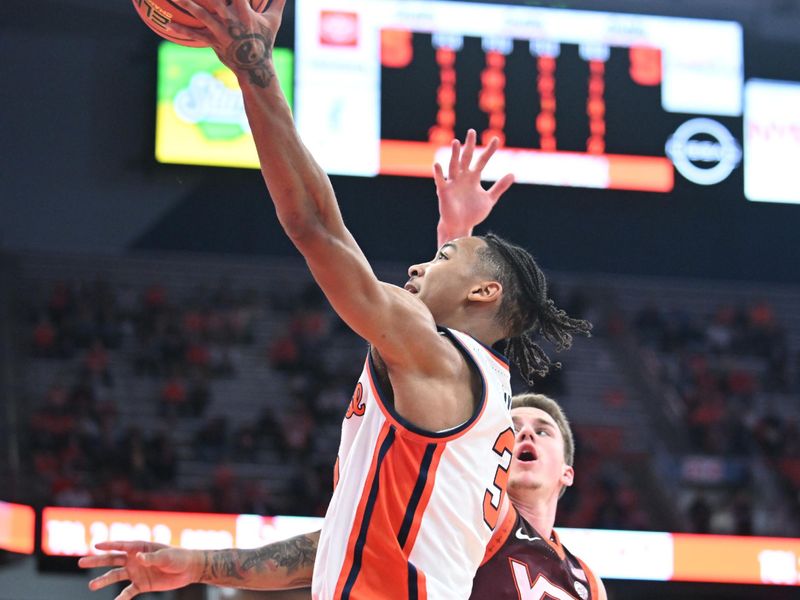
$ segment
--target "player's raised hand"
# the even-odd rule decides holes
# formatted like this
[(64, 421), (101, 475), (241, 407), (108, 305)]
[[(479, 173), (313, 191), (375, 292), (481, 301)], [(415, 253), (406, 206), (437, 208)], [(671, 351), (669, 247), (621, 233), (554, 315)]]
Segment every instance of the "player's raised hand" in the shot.
[(514, 181), (514, 174), (506, 174), (497, 181), (487, 190), (482, 187), (481, 182), (482, 171), (497, 149), (500, 141), (496, 138), (492, 139), (484, 152), (472, 164), (476, 143), (476, 131), (469, 129), (463, 147), (458, 139), (454, 139), (451, 145), (451, 156), (446, 178), (442, 166), (438, 163), (434, 163), (434, 177), (439, 205), (440, 219), (438, 231), (439, 235), (439, 246), (450, 239), (471, 234), (472, 228), (486, 219), (497, 202)]
[(115, 600), (130, 600), (141, 593), (171, 590), (181, 588), (198, 581), (202, 573), (202, 553), (149, 542), (104, 542), (96, 545), (97, 549), (111, 552), (107, 554), (87, 556), (79, 559), (79, 566), (83, 568), (111, 568), (106, 573), (90, 581), (89, 588), (94, 591), (122, 581), (130, 581), (129, 585), (117, 596)]
[(272, 52), (277, 32), (280, 26), (286, 0), (272, 0), (266, 10), (262, 13), (255, 11), (247, 0), (173, 0), (175, 4), (200, 21), (205, 28), (192, 28), (173, 23), (168, 26), (169, 30), (175, 33), (204, 43), (213, 48), (223, 63), (239, 76), (245, 76), (249, 83), (264, 88), (269, 86), (274, 76), (274, 70), (272, 64)]

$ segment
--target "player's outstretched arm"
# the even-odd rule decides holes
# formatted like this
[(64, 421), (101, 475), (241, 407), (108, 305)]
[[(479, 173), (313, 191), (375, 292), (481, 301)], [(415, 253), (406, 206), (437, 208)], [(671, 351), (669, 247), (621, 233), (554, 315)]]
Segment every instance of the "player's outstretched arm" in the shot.
[(492, 139), (484, 152), (472, 164), (476, 143), (476, 133), (474, 129), (469, 129), (463, 147), (458, 139), (452, 140), (451, 153), (447, 176), (439, 163), (434, 164), (434, 177), (438, 199), (440, 219), (437, 228), (438, 247), (451, 240), (471, 235), (473, 227), (485, 220), (502, 195), (513, 184), (514, 176), (510, 173), (505, 175), (498, 180), (487, 190), (482, 187), (481, 180), (482, 172), (497, 149), (499, 141), (496, 137)]
[(313, 532), (270, 544), (256, 549), (190, 550), (146, 542), (108, 542), (97, 544), (97, 548), (110, 553), (83, 557), (78, 561), (81, 568), (112, 568), (89, 583), (90, 590), (98, 590), (119, 582), (130, 581), (129, 585), (117, 596), (116, 600), (129, 600), (143, 593), (178, 589), (194, 583), (199, 583), (246, 589), (273, 590), (306, 587), (310, 585), (320, 532)]
[(295, 128), (290, 110), (275, 78), (272, 60), (272, 48), (280, 23), (285, 0), (273, 0), (264, 14), (254, 11), (246, 0), (174, 0), (180, 6), (205, 24), (205, 29), (191, 29), (174, 24), (170, 26), (174, 32), (207, 43), (236, 75), (242, 90), (249, 123), (253, 134), (263, 174), (279, 219), (286, 233), (305, 258), (314, 277), (341, 318), (355, 331), (374, 345), (387, 363), (431, 369), (440, 361), (436, 352), (442, 345), (429, 312), (423, 304), (398, 288), (379, 282), (359, 247), (345, 226), (329, 179), (302, 143)]

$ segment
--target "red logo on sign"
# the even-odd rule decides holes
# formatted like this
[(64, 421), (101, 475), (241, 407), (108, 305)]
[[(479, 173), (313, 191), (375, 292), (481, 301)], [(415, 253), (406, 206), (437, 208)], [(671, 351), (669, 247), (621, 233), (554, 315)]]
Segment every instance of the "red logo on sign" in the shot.
[(353, 47), (358, 45), (358, 14), (353, 12), (331, 11), (322, 11), (320, 15), (320, 26), (319, 41), (321, 45)]

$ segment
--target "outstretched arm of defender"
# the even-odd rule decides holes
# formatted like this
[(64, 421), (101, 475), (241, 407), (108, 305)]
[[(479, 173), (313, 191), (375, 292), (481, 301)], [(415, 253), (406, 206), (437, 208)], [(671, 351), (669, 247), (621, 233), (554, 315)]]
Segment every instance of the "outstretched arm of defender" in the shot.
[(290, 110), (275, 78), (272, 60), (272, 46), (281, 21), (284, 0), (274, 0), (264, 14), (254, 11), (246, 0), (174, 0), (180, 6), (205, 24), (205, 29), (192, 29), (173, 24), (169, 26), (174, 32), (209, 44), (238, 78), (259, 157), (262, 171), (279, 219), (286, 233), (305, 258), (315, 278), (336, 311), (351, 328), (374, 345), (386, 362), (410, 367), (415, 366), (424, 371), (438, 368), (437, 351), (442, 345), (429, 312), (423, 304), (398, 288), (379, 282), (359, 247), (345, 226), (328, 177), (302, 143), (295, 128)]
[(434, 164), (434, 177), (438, 199), (440, 219), (437, 228), (438, 247), (451, 240), (471, 235), (473, 227), (485, 220), (502, 195), (507, 191), (514, 181), (514, 176), (510, 173), (505, 175), (498, 180), (487, 190), (482, 187), (481, 180), (483, 170), (498, 148), (499, 141), (496, 137), (492, 139), (484, 152), (472, 164), (476, 143), (476, 133), (474, 129), (469, 129), (463, 147), (458, 139), (454, 139), (451, 145), (451, 154), (447, 176), (439, 163)]
[(78, 565), (83, 568), (114, 567), (90, 582), (89, 587), (95, 591), (123, 581), (131, 581), (115, 600), (129, 600), (142, 593), (178, 589), (193, 583), (200, 583), (245, 589), (272, 590), (306, 587), (310, 585), (320, 532), (313, 532), (254, 549), (202, 550), (189, 550), (145, 542), (107, 542), (96, 545), (98, 549), (112, 553), (81, 558)]

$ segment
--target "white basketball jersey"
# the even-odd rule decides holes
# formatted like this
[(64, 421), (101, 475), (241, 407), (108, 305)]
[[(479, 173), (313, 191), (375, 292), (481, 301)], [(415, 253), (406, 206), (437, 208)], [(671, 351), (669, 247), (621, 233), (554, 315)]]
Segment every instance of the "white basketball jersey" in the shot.
[(312, 591), (314, 600), (468, 599), (473, 577), (483, 558), (488, 540), (508, 506), (505, 491), (514, 438), (510, 414), (510, 375), (506, 360), (466, 334), (444, 328), (440, 330), (476, 365), (483, 381), (483, 394), (471, 419), (458, 427), (438, 433), (427, 432), (404, 420), (381, 394), (370, 354), (367, 360), (344, 420), (335, 475), (335, 490), (325, 518), (314, 568)]

